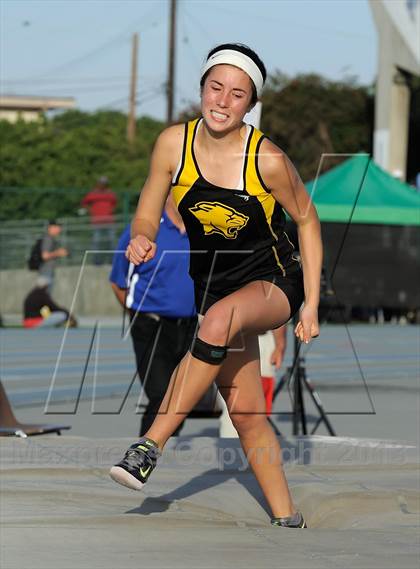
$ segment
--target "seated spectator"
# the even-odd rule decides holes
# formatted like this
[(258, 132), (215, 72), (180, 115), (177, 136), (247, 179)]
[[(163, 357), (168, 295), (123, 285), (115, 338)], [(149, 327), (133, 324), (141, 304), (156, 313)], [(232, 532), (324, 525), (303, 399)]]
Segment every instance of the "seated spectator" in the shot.
[(77, 325), (75, 318), (70, 314), (68, 310), (56, 304), (49, 294), (48, 287), (50, 282), (47, 277), (40, 276), (37, 280), (34, 288), (29, 292), (24, 301), (24, 311), (23, 326), (26, 328), (37, 328), (56, 327), (68, 322), (68, 325), (73, 327)]

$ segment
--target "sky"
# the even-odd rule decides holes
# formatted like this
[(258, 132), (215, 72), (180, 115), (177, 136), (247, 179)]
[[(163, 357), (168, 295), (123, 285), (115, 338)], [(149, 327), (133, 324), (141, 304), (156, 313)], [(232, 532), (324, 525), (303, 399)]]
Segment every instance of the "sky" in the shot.
[[(5, 94), (75, 97), (78, 108), (83, 110), (114, 109), (126, 112), (128, 107), (131, 43), (132, 33), (139, 33), (137, 114), (163, 119), (166, 115), (165, 82), (167, 78), (168, 50), (169, 0), (0, 0), (0, 93)], [(238, 42), (250, 45), (262, 58), (270, 74), (279, 71), (290, 75), (315, 72), (335, 81), (354, 75), (361, 84), (370, 84), (374, 81), (377, 59), (377, 36), (368, 0), (177, 0), (176, 80), (175, 113), (198, 101), (200, 70), (208, 51), (219, 43)]]

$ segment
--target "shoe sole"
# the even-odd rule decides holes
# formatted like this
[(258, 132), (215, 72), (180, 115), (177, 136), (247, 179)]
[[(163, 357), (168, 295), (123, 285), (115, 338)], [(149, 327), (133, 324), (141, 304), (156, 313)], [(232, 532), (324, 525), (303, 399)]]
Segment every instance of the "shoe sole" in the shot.
[(118, 466), (113, 466), (109, 473), (110, 477), (116, 482), (133, 490), (139, 491), (143, 489), (144, 483), (138, 480), (132, 475), (122, 468)]

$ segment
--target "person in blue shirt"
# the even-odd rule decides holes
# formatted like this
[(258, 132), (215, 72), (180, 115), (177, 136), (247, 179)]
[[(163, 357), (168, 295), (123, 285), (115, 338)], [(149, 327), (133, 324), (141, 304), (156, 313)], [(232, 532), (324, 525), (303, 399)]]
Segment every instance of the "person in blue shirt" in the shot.
[[(146, 432), (154, 421), (167, 388), (173, 371), (190, 347), (197, 324), (193, 282), (188, 273), (189, 265), (189, 242), (182, 220), (170, 198), (166, 204), (161, 220), (157, 240), (157, 254), (151, 262), (134, 267), (129, 262), (124, 254), (130, 240), (130, 226), (128, 225), (121, 236), (114, 256), (110, 279), (112, 288), (121, 305), (126, 307), (130, 314), (130, 332), (135, 353), (138, 373), (148, 399), (148, 403), (141, 423), (140, 434)], [(174, 434), (178, 435), (182, 427), (182, 423)]]

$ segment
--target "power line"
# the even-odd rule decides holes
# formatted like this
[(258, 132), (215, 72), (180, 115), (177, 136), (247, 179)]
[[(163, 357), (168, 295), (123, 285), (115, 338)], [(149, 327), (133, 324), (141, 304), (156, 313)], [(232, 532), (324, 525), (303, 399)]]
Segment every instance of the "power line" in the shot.
[(155, 92), (143, 97), (144, 98), (139, 98), (137, 101), (138, 104), (141, 104), (153, 99), (154, 98), (164, 96), (166, 93), (164, 88), (162, 86), (160, 89), (155, 91)]
[[(48, 96), (48, 91), (52, 93), (53, 91), (55, 94), (60, 93), (67, 93), (71, 92), (78, 93), (91, 93), (105, 91), (109, 92), (110, 91), (122, 90), (122, 89), (126, 88), (126, 83), (122, 84), (114, 85), (103, 85), (80, 87), (75, 88), (63, 87), (45, 89), (40, 87), (31, 89), (31, 93), (38, 93), (42, 92), (46, 96)], [(19, 94), (22, 95), (22, 93)], [(74, 95), (77, 96), (77, 94)]]
[[(141, 96), (136, 98), (136, 104), (139, 105), (157, 97), (163, 96), (165, 93), (164, 85), (160, 85), (160, 86), (149, 91), (148, 93), (146, 92), (141, 93)], [(122, 103), (128, 106), (128, 96), (117, 99), (99, 107), (98, 106), (98, 110), (103, 110)]]
[[(283, 31), (288, 29), (290, 26), (294, 26), (300, 29), (331, 35), (332, 34), (338, 35), (343, 38), (345, 37), (368, 40), (372, 39), (368, 35), (355, 33), (343, 30), (342, 30), (320, 26), (307, 25), (302, 23), (302, 21), (295, 20), (288, 18), (281, 18), (281, 19), (263, 15), (262, 10), (258, 11), (256, 10), (251, 14), (244, 11), (242, 6), (240, 10), (232, 10), (228, 8), (222, 3), (217, 3), (217, 11), (233, 15), (237, 18), (245, 18), (249, 20), (261, 20), (283, 25)], [(214, 3), (211, 7), (204, 2), (200, 4), (200, 10), (202, 7), (215, 10)]]
[(190, 11), (185, 8), (185, 3), (183, 3), (183, 8), (184, 12), (190, 19), (193, 22), (194, 26), (198, 27), (204, 35), (208, 38), (209, 44), (209, 46), (213, 46), (214, 42), (214, 37), (213, 37), (209, 34), (208, 30), (202, 23), (199, 18), (196, 18)]
[(101, 110), (105, 110), (112, 107), (119, 105), (123, 103), (126, 105), (128, 101), (128, 97), (126, 95), (125, 97), (116, 99), (110, 102), (100, 106), (97, 110), (99, 111)]
[[(42, 84), (71, 83), (83, 83), (88, 82), (107, 81), (109, 80), (111, 82), (121, 80), (127, 81), (127, 75), (114, 76), (110, 76), (106, 76), (86, 77), (81, 77), (55, 78), (47, 79), (49, 78), (35, 80), (27, 79), (22, 79), (0, 80), (0, 84), (5, 84), (9, 83), (13, 84), (38, 83)], [(162, 74), (158, 75), (142, 75), (142, 81), (156, 80), (162, 78)]]
[[(66, 93), (73, 92), (82, 93), (94, 92), (109, 91), (120, 89), (125, 89), (127, 86), (127, 77), (122, 81), (96, 84), (90, 85), (74, 85), (70, 84), (65, 87), (61, 85), (55, 87), (53, 83), (48, 83), (49, 87), (48, 88), (44, 85), (30, 88), (32, 95), (40, 92), (45, 93), (48, 89), (51, 93), (52, 89), (56, 93)], [(143, 80), (143, 78), (140, 78), (137, 84), (147, 88), (155, 88), (156, 84), (161, 85), (162, 81), (162, 77), (156, 77), (153, 82)], [(0, 88), (0, 92), (4, 95), (11, 94)], [(22, 90), (20, 90), (20, 95), (22, 95)], [(27, 92), (28, 88), (25, 89)]]
[(110, 40), (103, 44), (95, 48), (91, 51), (81, 56), (79, 56), (49, 71), (38, 76), (40, 78), (50, 75), (57, 74), (70, 67), (72, 67), (86, 61), (86, 60), (90, 59), (99, 53), (104, 53), (108, 49), (116, 44), (120, 42), (128, 42), (128, 38), (125, 32), (123, 34), (119, 34)]
[[(189, 32), (189, 28), (186, 21), (185, 16), (191, 19), (194, 24), (196, 20), (184, 7), (182, 15), (183, 17), (182, 22), (184, 26), (186, 33), (187, 37), (187, 41), (182, 43), (187, 46), (187, 50), (196, 69), (197, 69), (198, 75), (204, 62), (198, 59), (196, 52), (192, 47), (189, 39), (191, 35)], [(200, 25), (201, 28), (201, 24)]]
[(36, 79), (38, 80), (22, 79), (16, 79), (0, 80), (0, 84), (23, 84), (28, 83), (35, 84), (42, 83), (40, 84), (63, 83), (76, 83), (85, 82), (108, 81), (113, 81), (126, 79), (126, 76), (115, 76), (113, 77), (105, 76), (103, 77), (90, 77), (68, 78)]
[(96, 47), (92, 50), (82, 55), (68, 61), (50, 70), (32, 78), (28, 79), (28, 81), (34, 80), (54, 74), (60, 73), (64, 70), (84, 62), (100, 53), (102, 53), (117, 44), (121, 42), (121, 44), (129, 41), (132, 31), (140, 24), (149, 21), (148, 25), (142, 26), (139, 31), (143, 32), (151, 27), (162, 24), (160, 22), (156, 22), (151, 18), (148, 17), (156, 11), (156, 6), (161, 5), (158, 1), (152, 7), (142, 18), (133, 23), (123, 31), (114, 36), (101, 45)]

